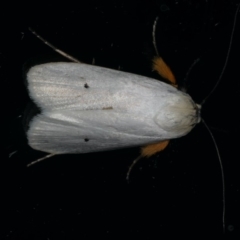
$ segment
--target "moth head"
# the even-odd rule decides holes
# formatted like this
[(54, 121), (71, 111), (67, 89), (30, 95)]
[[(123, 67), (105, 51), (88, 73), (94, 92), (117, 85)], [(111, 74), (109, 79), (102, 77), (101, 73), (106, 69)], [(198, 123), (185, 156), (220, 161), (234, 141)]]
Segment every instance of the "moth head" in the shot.
[(185, 135), (192, 130), (192, 129), (196, 124), (200, 122), (201, 119), (200, 114), (201, 106), (193, 102), (189, 95), (186, 94), (186, 95), (179, 97), (175, 99), (172, 99), (172, 101), (164, 106), (161, 112), (156, 115), (155, 120), (156, 124), (158, 125), (164, 130), (169, 133), (173, 138), (175, 137), (179, 137)]

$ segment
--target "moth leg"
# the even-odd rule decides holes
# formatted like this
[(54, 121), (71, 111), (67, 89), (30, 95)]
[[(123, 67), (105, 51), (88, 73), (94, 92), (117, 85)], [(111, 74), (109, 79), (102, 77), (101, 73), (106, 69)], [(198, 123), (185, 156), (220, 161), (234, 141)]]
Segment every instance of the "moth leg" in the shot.
[(141, 148), (141, 152), (140, 156), (135, 159), (130, 166), (127, 173), (126, 179), (129, 180), (129, 177), (131, 172), (133, 168), (139, 160), (145, 157), (147, 157), (147, 158), (165, 149), (169, 143), (169, 140), (165, 140), (158, 143), (151, 144)]
[(152, 67), (155, 72), (156, 70), (158, 74), (165, 79), (166, 79), (175, 87), (177, 87), (176, 79), (170, 68), (161, 57), (158, 56), (153, 58), (153, 65)]
[(27, 167), (29, 167), (35, 164), (44, 160), (52, 157), (56, 155), (57, 154), (49, 154), (47, 155), (32, 162), (27, 165)]
[(29, 28), (30, 31), (45, 44), (51, 48), (56, 52), (59, 53), (59, 54), (73, 62), (80, 63), (82, 63), (79, 60), (70, 55), (59, 49), (49, 42), (47, 41), (35, 31), (33, 29)]
[(170, 68), (159, 55), (156, 42), (156, 28), (158, 20), (158, 16), (154, 21), (152, 34), (153, 40), (153, 45), (157, 56), (153, 58), (153, 67), (152, 65), (153, 70), (158, 72), (159, 75), (163, 77), (163, 78), (168, 80), (174, 87), (177, 87), (176, 81), (175, 77)]

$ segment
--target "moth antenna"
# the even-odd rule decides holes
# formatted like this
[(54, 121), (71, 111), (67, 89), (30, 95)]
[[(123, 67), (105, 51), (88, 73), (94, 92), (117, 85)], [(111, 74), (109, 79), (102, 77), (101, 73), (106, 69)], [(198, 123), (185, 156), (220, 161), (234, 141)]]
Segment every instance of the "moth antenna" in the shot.
[(210, 129), (206, 123), (203, 119), (201, 119), (203, 123), (211, 137), (213, 141), (215, 149), (216, 149), (217, 154), (219, 161), (221, 171), (222, 181), (222, 199), (223, 203), (222, 208), (222, 219), (223, 229), (223, 233), (225, 233), (225, 218), (226, 206), (225, 187), (225, 181), (223, 165), (221, 157), (218, 146), (217, 145), (216, 141)]
[(51, 48), (56, 52), (59, 53), (59, 54), (73, 62), (80, 63), (82, 63), (79, 60), (70, 55), (59, 49), (49, 42), (47, 41), (42, 37), (35, 31), (31, 28), (28, 29), (39, 39), (45, 44)]
[[(223, 211), (222, 216), (223, 233), (225, 233), (225, 222), (226, 204), (226, 200), (225, 191), (226, 193), (225, 186), (225, 182), (224, 171), (222, 161), (218, 147), (215, 139), (210, 129), (204, 120), (202, 118), (202, 121), (204, 125), (209, 133), (213, 141), (217, 154), (218, 157), (221, 170), (222, 182), (222, 199), (223, 203), (222, 210)], [(210, 96), (211, 96), (218, 86), (221, 80), (226, 68), (230, 54), (233, 38), (235, 30), (238, 13), (240, 8), (240, 4), (238, 4), (237, 9), (235, 13), (234, 19), (233, 26), (230, 38), (229, 47), (227, 53), (226, 59), (223, 67), (217, 82), (213, 88), (207, 96), (203, 100), (201, 104), (202, 106), (206, 101)]]
[(44, 160), (52, 157), (56, 155), (57, 154), (49, 154), (45, 156), (32, 162), (28, 164), (27, 163), (27, 167), (29, 167)]
[(186, 84), (188, 80), (188, 78), (190, 74), (190, 73), (195, 65), (200, 61), (200, 58), (196, 58), (198, 59), (195, 59), (193, 63), (191, 65), (187, 72), (185, 77), (183, 81), (183, 87), (181, 87), (181, 91), (186, 92), (187, 92)]
[(126, 176), (126, 180), (129, 181), (130, 174), (133, 168), (136, 164), (142, 157), (141, 155), (135, 159), (132, 163), (129, 168)]
[(233, 26), (230, 39), (229, 47), (227, 53), (226, 59), (223, 67), (217, 82), (205, 99), (204, 98), (201, 104), (202, 106), (206, 101), (212, 94), (218, 86), (221, 80), (226, 68), (228, 61), (231, 49), (233, 38), (233, 34), (234, 36), (235, 29), (238, 13), (240, 8), (240, 4), (238, 4), (237, 9), (235, 13)]
[(153, 44), (155, 51), (158, 57), (159, 55), (156, 42), (156, 26), (158, 21), (158, 17), (156, 17), (155, 21), (154, 21), (152, 34), (153, 40)]

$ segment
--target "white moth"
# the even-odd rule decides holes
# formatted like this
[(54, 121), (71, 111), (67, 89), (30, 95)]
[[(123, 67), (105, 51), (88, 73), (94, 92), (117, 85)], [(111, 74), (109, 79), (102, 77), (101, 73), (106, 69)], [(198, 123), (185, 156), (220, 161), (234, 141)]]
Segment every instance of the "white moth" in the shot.
[[(40, 114), (34, 117), (30, 123), (27, 135), (29, 145), (34, 149), (50, 153), (46, 156), (28, 165), (30, 165), (57, 154), (72, 153), (84, 153), (111, 150), (121, 148), (137, 146), (148, 146), (142, 149), (141, 156), (134, 161), (127, 174), (127, 179), (133, 165), (142, 157), (148, 157), (159, 151), (163, 150), (168, 144), (168, 140), (186, 135), (200, 120), (200, 112), (201, 106), (195, 103), (189, 95), (176, 89), (175, 87), (157, 80), (125, 72), (84, 64), (56, 48), (31, 30), (35, 35), (59, 53), (74, 61), (74, 63), (60, 62), (43, 64), (32, 67), (27, 74), (28, 88), (30, 97), (41, 110)], [(167, 79), (176, 86), (175, 78), (171, 71), (162, 58), (158, 57), (153, 60), (153, 67), (163, 78)], [(217, 148), (221, 170), (223, 190), (223, 211), (222, 218), (223, 232), (225, 232), (225, 191), (224, 174), (220, 156)], [(236, 12), (230, 42), (231, 46), (237, 15), (240, 7), (239, 3)], [(230, 51), (229, 47), (225, 64), (218, 81), (213, 90), (217, 87), (226, 66)], [(157, 53), (155, 35), (154, 34), (153, 42)], [(156, 20), (153, 27), (153, 35), (155, 32)]]
[(32, 67), (27, 74), (28, 88), (31, 98), (41, 109), (41, 113), (33, 118), (30, 124), (27, 136), (29, 144), (32, 148), (53, 154), (76, 153), (84, 153), (109, 150), (128, 147), (139, 146), (155, 143), (185, 135), (200, 121), (200, 106), (195, 103), (189, 95), (178, 90), (172, 86), (157, 80), (133, 74), (85, 64), (77, 63), (56, 62), (39, 65)]

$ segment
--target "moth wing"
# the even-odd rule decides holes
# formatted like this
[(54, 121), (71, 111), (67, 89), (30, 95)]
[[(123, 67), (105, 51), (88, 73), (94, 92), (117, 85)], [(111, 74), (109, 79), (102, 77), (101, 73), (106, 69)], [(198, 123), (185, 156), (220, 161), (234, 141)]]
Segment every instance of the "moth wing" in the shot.
[(161, 92), (153, 91), (157, 88), (157, 89), (161, 88), (163, 93), (170, 86), (156, 80), (151, 79), (149, 83), (149, 78), (148, 78), (134, 74), (124, 72), (85, 64), (57, 62), (58, 63), (49, 63), (35, 66), (31, 68), (27, 74), (29, 94), (32, 99), (42, 110), (46, 111), (52, 109), (56, 110), (61, 109), (67, 109), (71, 110), (75, 108), (79, 110), (96, 109), (108, 108), (114, 104), (120, 104), (124, 105), (126, 100), (128, 101), (130, 96), (125, 97), (127, 93), (140, 96), (139, 97), (150, 97), (156, 94), (161, 94)]
[(151, 79), (137, 75), (109, 69), (84, 64), (70, 63), (47, 63), (49, 64), (38, 65), (30, 69), (27, 76), (30, 95), (33, 100), (42, 110), (41, 114), (33, 118), (27, 133), (29, 144), (32, 148), (51, 153), (81, 153), (107, 150), (132, 146), (139, 146), (179, 136), (186, 134), (189, 130), (184, 130), (179, 133), (169, 131), (168, 126), (166, 129), (165, 111), (170, 102), (176, 102), (186, 98), (189, 102), (189, 97), (184, 95), (173, 87), (156, 80)]
[[(111, 127), (109, 121), (103, 121), (112, 117), (112, 114), (103, 116), (102, 114), (96, 116), (94, 112), (88, 112), (76, 125), (72, 122), (50, 117), (42, 114), (35, 117), (31, 123), (28, 133), (28, 138), (29, 144), (32, 148), (46, 152), (58, 154), (65, 153), (82, 153), (102, 151), (133, 146), (138, 146), (153, 141), (153, 137), (142, 135), (142, 132), (138, 130), (135, 134), (133, 129), (128, 132), (129, 126), (123, 125), (121, 126), (122, 130), (116, 128), (114, 123)], [(99, 121), (96, 123), (96, 118)]]

